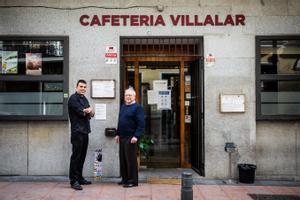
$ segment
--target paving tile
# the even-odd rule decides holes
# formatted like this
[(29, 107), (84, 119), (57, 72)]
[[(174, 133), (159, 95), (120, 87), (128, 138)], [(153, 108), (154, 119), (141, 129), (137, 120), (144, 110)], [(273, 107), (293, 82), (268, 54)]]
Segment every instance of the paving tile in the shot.
[(230, 197), (230, 199), (235, 200), (252, 200), (252, 199), (248, 194), (248, 190), (246, 190), (245, 186), (221, 186), (221, 187), (224, 191), (226, 194), (226, 195)]
[(103, 187), (102, 188), (101, 192), (97, 198), (97, 200), (125, 200), (125, 192), (126, 192), (124, 188), (123, 187), (116, 184), (100, 184), (99, 187)]
[(71, 199), (72, 195), (77, 192), (71, 188), (69, 183), (59, 183), (43, 198), (46, 200), (62, 200), (62, 199), (66, 200)]
[(159, 184), (152, 184), (151, 187), (152, 200), (179, 200), (180, 198), (180, 196), (181, 186), (177, 185), (173, 185)]
[[(114, 183), (95, 183), (91, 185), (84, 185), (82, 191), (76, 191), (70, 187), (69, 182), (0, 182), (0, 200), (180, 200), (181, 192), (181, 185), (159, 184), (153, 184), (141, 183), (138, 187), (128, 188), (124, 188)], [(256, 186), (248, 186), (208, 185), (193, 185), (193, 200), (253, 200), (248, 194), (257, 195), (298, 195), (300, 198), (300, 187)]]
[(139, 184), (139, 186), (137, 187), (129, 188), (125, 188), (125, 200), (151, 200), (151, 185), (147, 184)]
[(42, 199), (47, 195), (52, 188), (54, 188), (57, 183), (39, 183), (33, 182), (35, 183), (29, 182), (20, 182), (16, 183), (12, 183), (5, 187), (5, 190), (1, 191), (0, 199), (2, 200), (11, 199), (33, 200)]
[(199, 188), (201, 193), (204, 195), (208, 194), (209, 195), (223, 195), (225, 194), (223, 190), (222, 190), (220, 186), (214, 185), (201, 185)]
[(289, 187), (290, 189), (294, 191), (294, 192), (300, 196), (300, 187)]
[(230, 199), (228, 195), (222, 190), (220, 186), (216, 185), (199, 185), (201, 186), (197, 186), (195, 191), (196, 193), (200, 193), (201, 197), (206, 200), (213, 200), (215, 199), (226, 200)]
[(272, 194), (272, 191), (271, 191), (263, 186), (246, 186), (244, 187), (248, 194)]
[(10, 184), (12, 183), (9, 182), (0, 182), (0, 192), (2, 188), (4, 188)]
[(193, 188), (193, 199), (202, 200), (204, 200), (205, 199), (203, 195), (201, 194), (200, 189), (200, 185), (194, 185)]
[(268, 186), (265, 188), (267, 188), (271, 191), (272, 191), (273, 194), (285, 194), (289, 195), (296, 194), (296, 192), (292, 189), (290, 187), (274, 186), (270, 187), (272, 186)]

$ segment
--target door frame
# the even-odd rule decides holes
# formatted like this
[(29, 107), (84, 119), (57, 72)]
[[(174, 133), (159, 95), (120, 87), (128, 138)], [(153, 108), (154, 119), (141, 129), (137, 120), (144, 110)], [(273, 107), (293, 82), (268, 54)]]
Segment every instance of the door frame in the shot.
[[(127, 68), (126, 63), (133, 63), (134, 65), (135, 80), (134, 85), (136, 92), (136, 98), (138, 103), (140, 101), (139, 68), (139, 62), (176, 62), (180, 63), (179, 75), (180, 77), (180, 122), (181, 120), (180, 127), (180, 167), (187, 168), (192, 168), (191, 163), (184, 160), (185, 150), (184, 146), (185, 144), (185, 115), (184, 117), (185, 106), (184, 102), (185, 98), (185, 93), (184, 89), (185, 87), (184, 72), (185, 62), (189, 62), (199, 60), (199, 67), (203, 68), (203, 53), (199, 56), (156, 56), (123, 56), (122, 51), (123, 53), (122, 44), (122, 38), (137, 38), (135, 37), (121, 37), (120, 39), (121, 43), (120, 48), (121, 46), (120, 53), (121, 57), (120, 62), (120, 99), (123, 103), (125, 87), (127, 89), (127, 82), (126, 78)], [(203, 135), (203, 141), (201, 145), (203, 150), (202, 155), (199, 156), (204, 164), (204, 127), (201, 127), (202, 137)], [(200, 82), (203, 92), (204, 86), (204, 75), (203, 73)], [(203, 38), (199, 37), (202, 43), (200, 47), (201, 52), (203, 52)], [(202, 166), (201, 172), (201, 175), (204, 175), (204, 166)], [(202, 112), (200, 117), (205, 117)], [(204, 101), (204, 91), (202, 98)], [(201, 106), (204, 108), (204, 105)]]

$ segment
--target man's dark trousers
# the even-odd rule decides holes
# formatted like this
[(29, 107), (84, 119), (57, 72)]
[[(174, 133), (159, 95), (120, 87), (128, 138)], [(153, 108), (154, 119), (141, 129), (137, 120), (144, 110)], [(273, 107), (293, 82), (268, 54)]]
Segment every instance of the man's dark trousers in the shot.
[(72, 184), (76, 181), (84, 180), (82, 174), (84, 162), (86, 157), (89, 139), (88, 134), (76, 133), (71, 133), (72, 153), (70, 161), (70, 169), (69, 173), (70, 183)]
[(133, 144), (132, 145), (131, 140), (132, 136), (120, 136), (120, 153), (119, 151), (120, 157), (120, 162), (121, 174), (122, 180), (123, 180), (130, 184), (134, 184), (138, 185), (138, 178), (137, 159), (137, 143)]

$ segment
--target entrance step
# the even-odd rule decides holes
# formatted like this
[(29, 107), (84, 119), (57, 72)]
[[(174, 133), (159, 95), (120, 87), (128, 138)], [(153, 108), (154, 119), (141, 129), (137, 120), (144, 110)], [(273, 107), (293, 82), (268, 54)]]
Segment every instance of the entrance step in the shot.
[(185, 168), (141, 168), (139, 172), (139, 179), (144, 181), (148, 181), (147, 180), (155, 182), (155, 181), (159, 182), (160, 181), (162, 182), (167, 181), (176, 182), (176, 180), (181, 180), (181, 174), (184, 172), (188, 172), (192, 173), (193, 180), (194, 179), (199, 179), (203, 178), (203, 177), (196, 173), (193, 169)]

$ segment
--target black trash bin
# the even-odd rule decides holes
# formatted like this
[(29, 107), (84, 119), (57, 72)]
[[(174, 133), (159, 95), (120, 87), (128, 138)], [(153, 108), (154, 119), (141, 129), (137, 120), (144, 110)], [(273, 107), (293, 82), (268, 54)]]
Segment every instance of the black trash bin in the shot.
[(255, 177), (255, 175), (256, 165), (252, 164), (238, 164), (239, 174), (239, 182), (244, 183), (254, 183)]

